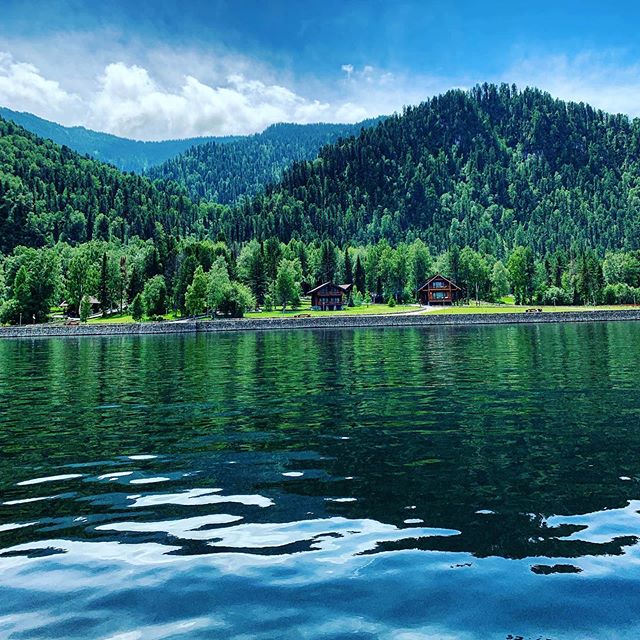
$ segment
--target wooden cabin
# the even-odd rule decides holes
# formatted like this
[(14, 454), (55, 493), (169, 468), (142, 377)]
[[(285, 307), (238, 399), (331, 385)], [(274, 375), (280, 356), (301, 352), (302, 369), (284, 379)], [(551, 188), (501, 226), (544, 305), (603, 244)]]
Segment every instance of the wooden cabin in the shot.
[(428, 280), (418, 291), (418, 298), (421, 305), (449, 305), (459, 300), (462, 296), (462, 289), (449, 279), (439, 274), (437, 274)]
[(346, 300), (351, 292), (353, 284), (335, 284), (331, 282), (326, 282), (308, 292), (311, 297), (311, 306), (313, 310), (319, 310), (323, 311), (328, 310), (342, 310), (346, 304)]

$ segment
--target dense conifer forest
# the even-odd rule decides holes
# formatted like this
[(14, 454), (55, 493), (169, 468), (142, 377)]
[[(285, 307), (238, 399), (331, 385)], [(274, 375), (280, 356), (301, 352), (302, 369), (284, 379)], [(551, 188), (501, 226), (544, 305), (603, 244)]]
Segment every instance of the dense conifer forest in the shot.
[(296, 306), (306, 288), (330, 280), (354, 283), (353, 305), (372, 298), (399, 301), (414, 301), (416, 288), (437, 271), (454, 278), (470, 298), (495, 301), (512, 292), (517, 302), (559, 304), (633, 303), (640, 301), (640, 123), (592, 109), (588, 105), (565, 103), (537, 90), (487, 85), (468, 91), (451, 91), (322, 148), (317, 158), (297, 161), (264, 191), (230, 204), (215, 202), (223, 175), (239, 171), (238, 185), (225, 182), (229, 200), (278, 176), (277, 161), (283, 149), (303, 153), (305, 143), (295, 144), (285, 128), (273, 127), (274, 142), (263, 164), (252, 150), (245, 159), (236, 143), (214, 148), (227, 165), (215, 168), (201, 146), (177, 163), (171, 180), (127, 174), (34, 135), (15, 124), (0, 119), (0, 322), (41, 321), (64, 300), (70, 313), (87, 315), (91, 298), (97, 298), (104, 314), (127, 307), (134, 317), (155, 317), (173, 309), (190, 315), (214, 310), (226, 315), (240, 315), (249, 308)]
[(109, 165), (86, 158), (64, 147), (30, 133), (12, 122), (0, 120), (0, 252), (9, 253), (16, 245), (35, 246), (52, 245), (60, 241), (78, 245), (94, 238), (125, 241), (132, 236), (148, 238), (155, 234), (157, 224), (166, 232), (183, 235), (190, 233), (206, 233), (203, 226), (207, 216), (207, 205), (197, 208), (188, 197), (184, 188), (174, 182), (162, 185), (162, 190), (147, 179), (133, 174), (126, 174)]
[(324, 148), (316, 160), (297, 163), (286, 171), (281, 184), (271, 187), (265, 195), (244, 203), (227, 232), (234, 240), (268, 236), (314, 238), (327, 236), (339, 243), (366, 243), (385, 238), (395, 243), (420, 237), (431, 247), (441, 251), (453, 243), (503, 255), (517, 245), (528, 245), (540, 256), (559, 249), (568, 250), (635, 248), (640, 242), (640, 122), (595, 110), (587, 105), (563, 102), (535, 89), (518, 90), (509, 86), (484, 85), (467, 92), (455, 90), (410, 108), (351, 139)]

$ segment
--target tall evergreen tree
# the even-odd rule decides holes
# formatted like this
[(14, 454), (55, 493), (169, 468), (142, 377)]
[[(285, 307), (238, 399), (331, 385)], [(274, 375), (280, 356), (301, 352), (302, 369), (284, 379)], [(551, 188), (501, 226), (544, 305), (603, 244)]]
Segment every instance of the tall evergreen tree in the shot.
[(361, 295), (364, 295), (366, 291), (366, 278), (365, 271), (362, 265), (361, 259), (359, 253), (356, 258), (355, 275), (355, 288), (359, 291)]
[(352, 284), (354, 279), (353, 274), (353, 269), (351, 260), (349, 252), (349, 248), (347, 244), (344, 251), (344, 266), (343, 270), (344, 276), (344, 282), (348, 284)]
[(109, 283), (108, 262), (107, 253), (103, 252), (102, 256), (99, 286), (99, 297), (100, 307), (105, 318), (110, 309), (109, 290)]

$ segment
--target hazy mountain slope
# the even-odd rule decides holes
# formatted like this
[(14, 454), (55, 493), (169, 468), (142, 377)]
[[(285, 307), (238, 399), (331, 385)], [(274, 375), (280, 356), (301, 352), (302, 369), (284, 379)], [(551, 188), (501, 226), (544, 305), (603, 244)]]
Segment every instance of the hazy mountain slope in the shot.
[(352, 125), (338, 124), (279, 124), (268, 127), (263, 133), (245, 137), (231, 143), (223, 144), (212, 142), (192, 148), (159, 166), (150, 169), (147, 173), (150, 177), (176, 180), (186, 186), (192, 198), (212, 200), (222, 203), (233, 203), (241, 196), (257, 194), (266, 185), (280, 180), (284, 170), (296, 161), (315, 158), (322, 147), (343, 138), (358, 134), (361, 129), (372, 126), (381, 119), (375, 119)]
[(41, 137), (50, 139), (61, 145), (65, 145), (77, 152), (111, 164), (125, 171), (134, 171), (139, 173), (148, 168), (163, 162), (194, 146), (215, 140), (220, 144), (234, 140), (239, 136), (220, 137), (204, 137), (153, 142), (145, 142), (118, 137), (110, 134), (93, 131), (82, 127), (66, 127), (25, 112), (17, 112), (0, 106), (0, 117), (10, 120)]

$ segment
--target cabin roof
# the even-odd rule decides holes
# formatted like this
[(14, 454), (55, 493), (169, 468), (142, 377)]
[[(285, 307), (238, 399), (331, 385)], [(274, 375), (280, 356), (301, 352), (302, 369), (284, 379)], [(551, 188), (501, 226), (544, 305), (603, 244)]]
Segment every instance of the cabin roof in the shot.
[(346, 294), (352, 288), (353, 284), (336, 284), (330, 281), (322, 284), (307, 292), (307, 296), (311, 294), (316, 293), (325, 287), (330, 286), (340, 289)]
[(450, 279), (438, 273), (432, 277), (421, 287), (420, 287), (419, 291), (426, 289), (430, 283), (437, 279), (445, 281), (453, 290), (463, 290)]

